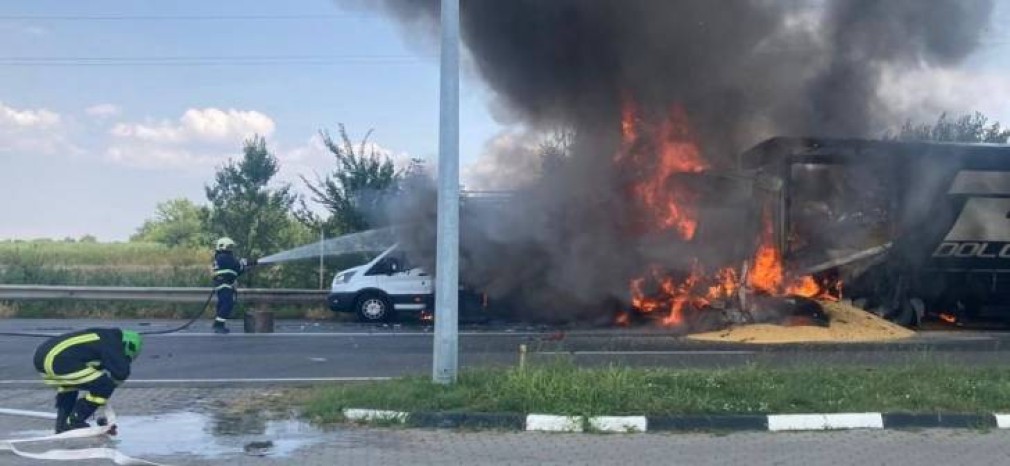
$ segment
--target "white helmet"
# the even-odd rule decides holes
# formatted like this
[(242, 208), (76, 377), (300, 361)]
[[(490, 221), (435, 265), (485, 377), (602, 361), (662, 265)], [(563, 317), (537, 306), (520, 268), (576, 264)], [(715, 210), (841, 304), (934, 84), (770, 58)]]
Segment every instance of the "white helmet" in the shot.
[(215, 250), (220, 251), (230, 251), (236, 244), (231, 238), (227, 237), (222, 237), (216, 241), (215, 246)]

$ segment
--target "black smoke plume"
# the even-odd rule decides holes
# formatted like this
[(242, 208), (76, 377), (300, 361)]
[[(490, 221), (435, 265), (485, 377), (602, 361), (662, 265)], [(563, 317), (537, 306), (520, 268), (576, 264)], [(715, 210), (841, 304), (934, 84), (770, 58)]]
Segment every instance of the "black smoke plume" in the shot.
[[(510, 202), (490, 208), (464, 204), (462, 280), (499, 298), (515, 299), (523, 317), (550, 320), (586, 320), (610, 311), (608, 303), (628, 303), (628, 281), (655, 263), (674, 268), (683, 257), (705, 255), (697, 241), (687, 244), (667, 232), (643, 233), (629, 227), (642, 219), (627, 186), (657, 167), (616, 167), (613, 156), (621, 149), (622, 104), (636, 101), (643, 121), (659, 121), (675, 107), (686, 111), (694, 140), (712, 168), (732, 168), (743, 149), (771, 135), (863, 137), (877, 135), (895, 116), (879, 95), (882, 74), (890, 70), (912, 70), (930, 66), (955, 66), (975, 49), (994, 9), (992, 0), (683, 0), (461, 0), (462, 37), (479, 75), (511, 110), (531, 127), (567, 126), (576, 133), (568, 158), (543, 173), (540, 181), (518, 191)], [(395, 209), (394, 215), (419, 226), (403, 241), (413, 248), (421, 261), (433, 266), (434, 206), (420, 194), (408, 207)], [(370, 3), (397, 17), (412, 33), (430, 34), (438, 31), (438, 0), (384, 0)], [(715, 252), (753, 239), (732, 223), (698, 231)]]

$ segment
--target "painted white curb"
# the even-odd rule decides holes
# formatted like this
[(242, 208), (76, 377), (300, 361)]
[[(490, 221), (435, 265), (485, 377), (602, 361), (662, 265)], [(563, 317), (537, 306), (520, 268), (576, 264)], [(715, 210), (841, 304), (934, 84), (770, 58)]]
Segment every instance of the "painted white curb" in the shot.
[(564, 432), (583, 432), (582, 416), (565, 416), (534, 414), (528, 414), (526, 420), (526, 431), (533, 431)]
[(408, 416), (408, 413), (404, 412), (384, 410), (362, 409), (345, 409), (343, 413), (346, 419), (356, 421), (387, 421), (404, 422)]
[(603, 432), (611, 432), (624, 433), (643, 432), (647, 432), (647, 418), (644, 416), (599, 416), (587, 418), (592, 430)]
[[(867, 413), (817, 413), (766, 415), (767, 431), (801, 431), (826, 430), (904, 428), (915, 427), (915, 420), (910, 426), (900, 413), (887, 415), (877, 412)], [(647, 416), (599, 416), (591, 417), (537, 414), (526, 415), (524, 430), (529, 431), (556, 432), (583, 432), (587, 430), (594, 432), (617, 433), (640, 433), (649, 432), (649, 420)], [(346, 419), (353, 421), (381, 421), (403, 423), (410, 417), (410, 413), (401, 411), (347, 408), (343, 412)], [(1010, 413), (991, 413), (997, 429), (1010, 429)], [(7, 414), (36, 417), (50, 417), (48, 413), (0, 408), (0, 415)], [(932, 428), (937, 427), (936, 420), (931, 420), (926, 415), (926, 421), (919, 420), (920, 427)], [(672, 431), (683, 430), (674, 425), (661, 424), (660, 431)], [(885, 417), (896, 425), (885, 428)], [(748, 422), (745, 429), (750, 430), (755, 427), (753, 422)], [(964, 421), (955, 421), (953, 427), (964, 427), (956, 424)], [(892, 419), (886, 416), (898, 416), (899, 419)], [(989, 421), (978, 421), (987, 425)]]
[(840, 413), (836, 414), (806, 414), (768, 415), (768, 426), (770, 431), (826, 430), (843, 429), (883, 429), (883, 418), (881, 413)]

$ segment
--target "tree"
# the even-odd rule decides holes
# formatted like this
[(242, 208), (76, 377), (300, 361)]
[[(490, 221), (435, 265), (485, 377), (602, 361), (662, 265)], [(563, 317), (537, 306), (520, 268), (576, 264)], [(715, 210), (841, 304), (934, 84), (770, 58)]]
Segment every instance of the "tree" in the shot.
[(141, 241), (162, 243), (171, 247), (185, 246), (190, 247), (208, 247), (211, 240), (210, 235), (207, 230), (207, 223), (209, 212), (207, 208), (199, 206), (186, 198), (177, 198), (158, 204), (155, 217), (146, 221), (129, 240), (134, 241)]
[(267, 187), (271, 180), (279, 171), (278, 161), (267, 149), (265, 139), (257, 136), (245, 142), (242, 161), (235, 163), (230, 161), (216, 172), (214, 184), (206, 187), (206, 195), (212, 206), (208, 220), (210, 229), (215, 235), (232, 237), (247, 254), (257, 256), (277, 251), (290, 245), (290, 239), (287, 234), (292, 221), (291, 210), (296, 198), (287, 184), (274, 188)]
[(339, 124), (340, 141), (335, 141), (326, 130), (320, 131), (325, 147), (335, 156), (336, 169), (327, 177), (317, 177), (315, 184), (302, 176), (304, 182), (313, 195), (312, 200), (321, 205), (330, 213), (330, 218), (322, 219), (311, 213), (304, 204), (298, 216), (305, 224), (317, 229), (321, 227), (331, 236), (356, 232), (376, 227), (383, 223), (381, 219), (386, 204), (397, 191), (404, 172), (396, 169), (390, 158), (378, 153), (373, 147), (371, 151), (367, 151), (367, 143), (372, 131), (368, 131), (356, 149), (352, 144), (344, 126)]
[(560, 171), (571, 155), (576, 135), (575, 130), (569, 126), (557, 126), (550, 131), (544, 138), (539, 145), (538, 155), (541, 157), (541, 176), (551, 179)]
[(915, 125), (908, 121), (903, 125), (895, 139), (907, 140), (978, 143), (991, 143), (1006, 144), (1010, 139), (1010, 129), (1003, 129), (998, 122), (989, 123), (988, 118), (979, 112), (951, 118), (947, 113), (941, 114), (933, 125), (927, 124)]

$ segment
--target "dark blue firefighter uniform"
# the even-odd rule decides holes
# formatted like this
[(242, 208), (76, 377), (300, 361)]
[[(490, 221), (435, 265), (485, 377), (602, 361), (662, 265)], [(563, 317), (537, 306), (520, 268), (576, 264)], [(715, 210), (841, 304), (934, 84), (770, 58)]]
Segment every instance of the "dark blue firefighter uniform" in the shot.
[[(86, 420), (101, 406), (105, 405), (118, 385), (130, 377), (132, 359), (124, 353), (122, 330), (113, 328), (90, 328), (53, 337), (40, 344), (34, 355), (34, 366), (42, 376), (46, 384), (53, 386), (57, 389), (56, 403), (57, 411), (56, 433), (71, 428), (87, 427)], [(89, 393), (83, 398), (78, 399), (79, 390), (85, 390)]]
[(236, 295), (236, 280), (245, 270), (243, 263), (230, 251), (217, 251), (214, 256), (213, 269), (213, 282), (217, 298), (215, 322), (214, 326), (215, 330), (226, 330), (225, 324), (230, 317), (234, 306)]

